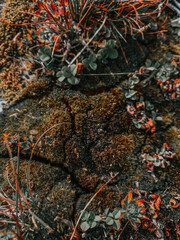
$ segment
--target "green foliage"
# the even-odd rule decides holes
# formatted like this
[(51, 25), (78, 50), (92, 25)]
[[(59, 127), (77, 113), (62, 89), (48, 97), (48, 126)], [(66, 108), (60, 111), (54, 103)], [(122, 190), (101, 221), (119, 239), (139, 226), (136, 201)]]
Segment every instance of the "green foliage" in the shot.
[(150, 72), (156, 70), (158, 70), (160, 66), (160, 63), (152, 61), (151, 59), (147, 59), (145, 63), (145, 64), (144, 68), (145, 66), (145, 72)]
[(149, 102), (150, 101), (145, 101), (145, 105), (147, 110), (150, 111), (152, 111), (154, 109), (154, 105)]
[(93, 228), (96, 227), (97, 224), (100, 220), (101, 222), (101, 217), (97, 215), (95, 215), (95, 213), (93, 211), (89, 212), (85, 211), (82, 216), (81, 221), (80, 228), (81, 226), (82, 231), (84, 231), (84, 232), (88, 230), (89, 228)]
[(48, 47), (43, 47), (39, 49), (38, 52), (40, 60), (45, 63), (49, 61), (51, 58), (51, 49)]
[(138, 120), (136, 118), (132, 120), (135, 125), (136, 128), (141, 129), (142, 125), (141, 120), (142, 119)]
[(65, 66), (63, 67), (61, 71), (57, 72), (56, 76), (57, 76), (59, 81), (62, 82), (66, 79), (67, 79), (68, 83), (73, 84), (71, 85), (75, 85), (79, 83), (79, 79), (75, 77), (75, 76), (77, 72), (77, 66), (74, 64), (70, 66), (71, 67)]
[(166, 64), (162, 66), (161, 66), (156, 75), (156, 80), (159, 81), (163, 82), (163, 83), (167, 81), (170, 77), (176, 76), (179, 72), (175, 66), (176, 65), (170, 64)]
[(168, 165), (170, 165), (170, 161), (169, 160), (173, 158), (175, 155), (176, 154), (172, 152), (169, 147), (165, 142), (162, 147), (159, 150), (158, 147), (152, 157), (151, 155), (146, 153), (141, 155), (143, 159), (143, 163), (144, 161), (147, 165), (149, 161), (150, 162), (152, 163), (150, 170), (152, 173), (155, 166), (156, 167), (160, 167), (165, 168), (165, 164)]
[(136, 91), (129, 89), (131, 90), (128, 90), (125, 94), (125, 96), (127, 99), (136, 100)]
[(106, 224), (113, 227), (115, 230), (119, 230), (121, 226), (119, 219), (121, 215), (121, 210), (117, 209), (115, 209), (112, 213), (108, 211), (110, 210), (107, 208), (104, 213), (103, 215), (105, 219)]
[[(29, 8), (34, 11), (33, 24), (33, 30), (28, 29), (28, 34), (25, 42), (32, 47), (32, 54), (36, 64), (42, 65), (46, 68), (53, 70), (57, 73), (59, 82), (65, 81), (67, 83), (74, 84), (78, 84), (79, 81), (72, 72), (70, 65), (74, 64), (76, 59), (76, 64), (84, 65), (89, 70), (96, 70), (99, 63), (107, 64), (109, 59), (116, 59), (118, 56), (117, 46), (121, 46), (121, 41), (126, 41), (126, 34), (132, 35), (141, 34), (146, 30), (145, 21), (151, 15), (159, 14), (159, 10), (163, 6), (159, 7), (159, 1), (152, 0), (148, 1), (113, 1), (109, 0), (105, 1), (90, 1), (78, 0), (59, 1), (55, 0), (47, 1), (38, 0), (30, 4)], [(113, 38), (106, 42), (106, 38)], [(78, 73), (81, 73), (82, 69), (78, 69)], [(100, 61), (96, 63), (97, 57)], [(34, 46), (38, 46), (37, 50)], [(66, 66), (68, 62), (68, 67)]]
[(143, 215), (145, 209), (143, 203), (144, 199), (136, 200), (132, 199), (132, 192), (129, 192), (121, 202), (122, 208), (116, 208), (112, 211), (108, 208), (105, 209), (104, 213), (99, 215), (95, 215), (95, 213), (91, 211), (90, 212), (86, 211), (83, 214), (80, 222), (80, 226), (82, 230), (82, 231), (86, 232), (87, 231), (91, 228), (98, 226), (98, 224), (105, 224), (110, 227), (115, 231), (119, 231), (121, 227), (121, 219), (125, 219), (130, 221), (134, 228), (137, 228), (137, 223), (141, 223), (141, 219), (147, 218)]
[(121, 226), (120, 223), (119, 219), (121, 215), (121, 210), (117, 209), (116, 209), (112, 212), (111, 213), (109, 208), (108, 208), (104, 211), (103, 215), (94, 215), (96, 214), (92, 211), (88, 212), (89, 211), (85, 211), (82, 216), (80, 226), (82, 230), (82, 231), (86, 232), (88, 229), (96, 227), (98, 223), (103, 222), (105, 222), (108, 226), (112, 226), (115, 230), (119, 230)]
[(87, 67), (88, 68), (93, 69), (91, 70), (96, 70), (97, 68), (97, 64), (95, 63), (96, 59), (96, 55), (93, 53), (91, 54), (90, 54), (88, 58), (87, 58), (82, 61), (83, 65)]
[(101, 63), (107, 64), (108, 62), (107, 58), (108, 60), (108, 58), (112, 59), (116, 59), (118, 56), (118, 51), (115, 49), (116, 45), (115, 41), (111, 39), (112, 40), (108, 40), (104, 46), (101, 47), (103, 48), (99, 50), (97, 54), (97, 57), (103, 62)]

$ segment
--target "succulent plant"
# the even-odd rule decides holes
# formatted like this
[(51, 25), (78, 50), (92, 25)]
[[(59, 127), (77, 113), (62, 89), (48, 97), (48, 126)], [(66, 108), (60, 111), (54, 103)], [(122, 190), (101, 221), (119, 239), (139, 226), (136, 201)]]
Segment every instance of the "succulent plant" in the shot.
[(39, 57), (41, 61), (45, 63), (49, 61), (51, 58), (51, 49), (48, 47), (43, 47), (39, 49), (38, 52)]
[(79, 83), (79, 79), (75, 77), (75, 76), (77, 72), (77, 66), (74, 64), (70, 66), (64, 66), (60, 72), (59, 70), (56, 74), (56, 75), (58, 78), (59, 82), (62, 82), (67, 79), (68, 83), (73, 84), (71, 85), (75, 85)]
[(138, 226), (137, 224), (141, 222), (141, 219), (146, 219), (146, 217), (144, 215), (145, 209), (143, 204), (144, 200), (143, 199), (137, 200), (132, 198), (132, 192), (130, 191), (121, 202), (123, 212), (123, 218), (124, 218), (130, 221), (130, 223), (135, 227), (133, 228), (137, 228)]
[(84, 65), (88, 68), (93, 69), (91, 70), (96, 70), (97, 68), (97, 64), (95, 63), (96, 59), (96, 55), (93, 53), (91, 54), (90, 54), (88, 58), (87, 58), (82, 61), (83, 65)]
[(176, 65), (170, 64), (166, 64), (162, 66), (161, 67), (157, 73), (156, 76), (156, 80), (159, 81), (163, 82), (163, 83), (167, 81), (170, 77), (176, 76), (179, 72), (175, 66)]
[(80, 226), (82, 230), (83, 231), (85, 232), (86, 231), (91, 228), (97, 227), (96, 226), (99, 221), (101, 221), (101, 217), (97, 215), (95, 215), (95, 213), (93, 211), (89, 212), (85, 211), (82, 216), (81, 218), (81, 222)]
[(105, 43), (99, 51), (98, 50), (97, 57), (103, 62), (101, 63), (107, 64), (108, 62), (107, 58), (108, 60), (108, 58), (112, 59), (116, 59), (118, 56), (118, 51), (115, 49), (116, 45), (115, 41), (111, 39), (112, 40), (107, 40), (109, 41)]
[(112, 212), (109, 211), (109, 208), (108, 208), (106, 209), (105, 210), (103, 216), (105, 219), (106, 224), (113, 227), (115, 230), (119, 230), (121, 226), (120, 220), (119, 220), (121, 216), (122, 212), (122, 210), (120, 209), (116, 209)]

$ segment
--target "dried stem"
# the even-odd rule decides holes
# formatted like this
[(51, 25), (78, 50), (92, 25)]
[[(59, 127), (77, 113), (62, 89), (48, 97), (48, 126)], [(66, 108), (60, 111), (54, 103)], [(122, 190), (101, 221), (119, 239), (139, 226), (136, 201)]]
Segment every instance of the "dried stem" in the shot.
[(73, 232), (71, 236), (70, 240), (72, 240), (76, 232), (76, 230), (80, 221), (81, 218), (87, 208), (97, 195), (110, 181), (116, 177), (119, 173), (117, 173), (112, 177), (98, 190), (89, 201), (84, 208), (81, 213), (77, 221)]
[(48, 129), (39, 137), (34, 146), (31, 152), (30, 158), (28, 163), (27, 174), (26, 173), (27, 179), (27, 188), (29, 189), (31, 196), (32, 197), (33, 197), (31, 189), (30, 181), (29, 177), (30, 171), (30, 166), (33, 155), (36, 147), (40, 141), (43, 136), (48, 132), (54, 128), (63, 124), (71, 124), (71, 122), (61, 122), (63, 123), (59, 123), (54, 125)]

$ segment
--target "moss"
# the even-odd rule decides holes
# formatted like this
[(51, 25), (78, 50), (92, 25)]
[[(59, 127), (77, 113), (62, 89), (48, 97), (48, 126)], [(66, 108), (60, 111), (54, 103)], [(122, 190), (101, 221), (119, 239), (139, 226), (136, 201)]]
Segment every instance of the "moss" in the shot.
[[(95, 211), (97, 213), (99, 212), (101, 215), (105, 209), (108, 208), (112, 209), (116, 207), (120, 207), (121, 206), (122, 192), (116, 187), (118, 186), (107, 186), (103, 188), (93, 200), (89, 206), (88, 206), (87, 210)], [(76, 206), (76, 212), (79, 213), (86, 205), (92, 197), (93, 197), (94, 193), (89, 193), (91, 194), (82, 194), (78, 200)], [(102, 183), (97, 186), (96, 191), (98, 191), (103, 184)], [(77, 213), (76, 218), (78, 215)]]
[[(30, 168), (30, 182), (32, 187), (32, 191), (34, 199), (38, 205), (33, 205), (33, 212), (38, 211), (42, 216), (44, 212), (48, 216), (53, 220), (57, 215), (62, 218), (70, 218), (71, 216), (73, 206), (75, 199), (75, 194), (76, 192), (73, 185), (70, 180), (70, 177), (62, 170), (60, 168), (52, 167), (48, 164), (37, 162), (32, 162)], [(9, 185), (7, 178), (7, 172), (8, 174), (8, 178), (14, 187), (14, 180), (11, 167), (8, 160), (1, 159), (1, 166), (3, 166), (3, 171), (4, 178), (1, 183), (3, 189), (10, 198), (14, 199), (14, 191)], [(27, 186), (27, 182), (26, 173), (28, 165), (28, 162), (21, 159), (20, 164), (20, 184), (22, 191), (26, 196), (28, 191)]]
[(176, 158), (179, 159), (180, 159), (180, 140), (179, 142), (180, 138), (180, 129), (179, 129), (174, 126), (173, 126), (165, 132), (164, 136), (167, 143), (168, 144), (171, 146), (173, 146), (175, 148)]
[(87, 119), (87, 114), (85, 113), (78, 113), (80, 114), (76, 114), (75, 117), (74, 121), (75, 123), (75, 130), (77, 134), (82, 136), (83, 134), (83, 133), (87, 131), (87, 127), (86, 125), (88, 118)]
[[(5, 24), (1, 24), (0, 29), (0, 66), (1, 70), (0, 79), (0, 85), (2, 90), (4, 90), (4, 98), (7, 98), (11, 100), (15, 95), (16, 97), (17, 91), (20, 95), (22, 89), (24, 88), (26, 84), (21, 77), (23, 69), (21, 66), (20, 60), (18, 60), (20, 56), (24, 56), (28, 52), (28, 48), (23, 43), (23, 39), (25, 39), (27, 35), (27, 26), (14, 26)], [(31, 16), (26, 13), (30, 11), (28, 7), (32, 0), (23, 0), (19, 1), (13, 0), (5, 0), (5, 6), (2, 10), (1, 21), (12, 24), (24, 24), (30, 22)]]
[(125, 159), (125, 157), (128, 158), (129, 154), (132, 153), (133, 150), (135, 145), (134, 138), (134, 136), (132, 135), (127, 135), (119, 134), (114, 136), (109, 139), (110, 143), (111, 143), (109, 147), (110, 160), (111, 162), (115, 162), (121, 165), (122, 165)]
[(92, 97), (90, 100), (91, 105), (91, 109), (93, 109), (88, 112), (88, 117), (93, 119), (93, 121), (96, 120), (99, 122), (104, 122), (111, 118), (115, 112), (117, 112), (124, 107), (125, 103), (124, 95), (122, 91), (122, 89), (118, 88), (113, 88), (115, 89), (111, 89), (111, 91), (107, 93), (102, 93)]
[(100, 179), (99, 179), (98, 175), (93, 173), (89, 171), (87, 171), (89, 170), (85, 168), (83, 169), (79, 169), (74, 172), (75, 175), (77, 179), (79, 184), (82, 188), (90, 191), (94, 190), (98, 183)]

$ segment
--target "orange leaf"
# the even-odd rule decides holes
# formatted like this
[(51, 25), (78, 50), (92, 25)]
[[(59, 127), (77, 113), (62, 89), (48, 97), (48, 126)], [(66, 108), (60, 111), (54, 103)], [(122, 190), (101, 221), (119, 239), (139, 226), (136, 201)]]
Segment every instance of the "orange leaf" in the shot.
[(29, 40), (32, 39), (31, 35), (29, 34), (27, 34), (27, 37)]
[(158, 197), (155, 201), (154, 205), (157, 210), (160, 210), (161, 199), (159, 195)]
[(7, 137), (6, 138), (10, 137), (10, 135), (4, 133), (3, 136)]
[(170, 148), (169, 147), (167, 143), (163, 143), (163, 146), (169, 151)]
[(141, 200), (137, 200), (136, 203), (138, 206), (141, 206), (144, 201), (144, 199), (139, 199)]
[(175, 79), (175, 84), (177, 84), (180, 80), (180, 79)]
[(128, 203), (132, 201), (132, 192), (131, 190), (128, 194)]
[(155, 211), (155, 215), (152, 217), (156, 219), (158, 216), (156, 212)]
[(175, 98), (175, 93), (174, 93), (170, 96), (173, 98)]

